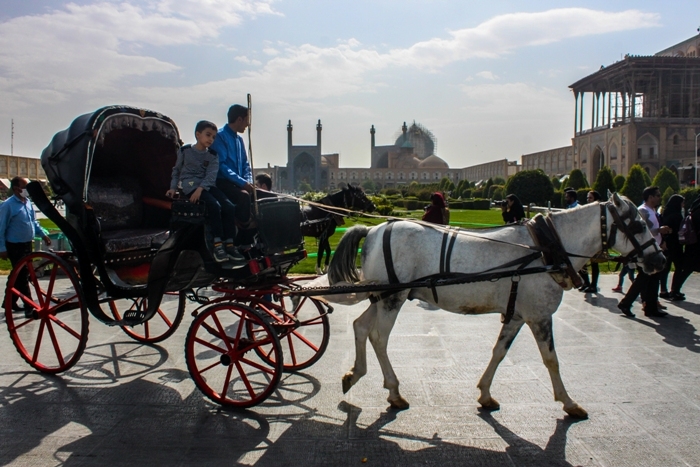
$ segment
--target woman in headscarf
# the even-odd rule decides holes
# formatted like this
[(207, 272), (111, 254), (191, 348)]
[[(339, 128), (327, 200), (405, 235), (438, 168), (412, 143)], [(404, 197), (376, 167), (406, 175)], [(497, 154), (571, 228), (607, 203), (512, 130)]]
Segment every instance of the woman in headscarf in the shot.
[(502, 215), (503, 219), (506, 224), (517, 223), (526, 216), (522, 204), (519, 199), (515, 194), (510, 194), (506, 196), (506, 203), (503, 210)]
[(668, 278), (672, 265), (675, 266), (674, 278), (681, 273), (683, 254), (683, 245), (680, 244), (678, 234), (683, 218), (682, 210), (684, 202), (684, 198), (678, 194), (674, 194), (669, 199), (663, 210), (661, 218), (661, 225), (670, 227), (672, 232), (662, 237), (666, 246), (665, 254), (667, 259), (665, 267), (660, 276), (660, 290), (659, 297), (666, 299), (673, 299), (673, 296), (679, 293), (679, 290), (675, 290), (672, 286), (672, 293), (669, 293), (667, 286)]
[(426, 210), (422, 220), (428, 222), (443, 225), (449, 225), (449, 210), (446, 205), (444, 197), (441, 193), (435, 192), (431, 197), (431, 204)]
[[(682, 268), (680, 272), (677, 270), (673, 277), (670, 294), (670, 299), (676, 301), (685, 300), (685, 296), (681, 291), (682, 286), (686, 279), (695, 271), (700, 273), (700, 241), (690, 245), (685, 244), (685, 250), (682, 256)], [(697, 197), (686, 214), (691, 216), (693, 228), (696, 234), (700, 233), (700, 197)]]

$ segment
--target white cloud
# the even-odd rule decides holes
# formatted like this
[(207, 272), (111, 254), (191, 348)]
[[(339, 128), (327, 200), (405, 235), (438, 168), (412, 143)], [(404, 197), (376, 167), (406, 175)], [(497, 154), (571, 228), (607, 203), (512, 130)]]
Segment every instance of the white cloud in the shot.
[(498, 79), (498, 76), (497, 76), (490, 71), (483, 71), (475, 74), (477, 75), (475, 76), (485, 79), (490, 80), (494, 80)]
[(139, 50), (138, 45), (170, 46), (195, 42), (216, 37), (222, 27), (239, 25), (244, 15), (274, 14), (270, 1), (234, 0), (162, 0), (158, 1), (112, 3), (103, 1), (89, 5), (68, 4), (62, 9), (56, 9), (44, 14), (13, 18), (0, 24), (0, 93), (5, 111), (38, 104), (53, 104), (65, 101), (72, 94), (90, 95), (112, 89), (129, 77), (177, 71), (180, 67), (154, 57), (127, 52), (131, 49)]
[(279, 55), (280, 52), (276, 49), (271, 47), (267, 47), (263, 49), (263, 53), (267, 54), (265, 55), (275, 56)]

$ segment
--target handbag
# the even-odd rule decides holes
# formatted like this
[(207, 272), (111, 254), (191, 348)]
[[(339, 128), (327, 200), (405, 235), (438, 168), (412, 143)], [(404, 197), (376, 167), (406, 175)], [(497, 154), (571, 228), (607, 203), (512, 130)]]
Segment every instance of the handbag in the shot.
[(683, 245), (692, 245), (697, 243), (698, 239), (697, 234), (695, 231), (691, 215), (689, 214), (684, 219), (678, 232), (679, 243)]
[(171, 208), (171, 224), (179, 224), (183, 223), (192, 224), (204, 224), (206, 217), (206, 205), (201, 202), (197, 202), (193, 203), (186, 199), (174, 199)]

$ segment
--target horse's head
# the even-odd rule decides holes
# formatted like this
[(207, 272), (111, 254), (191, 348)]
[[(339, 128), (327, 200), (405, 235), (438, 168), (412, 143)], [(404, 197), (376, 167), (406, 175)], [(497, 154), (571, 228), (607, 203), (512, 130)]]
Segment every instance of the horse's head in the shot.
[(609, 240), (609, 246), (625, 256), (633, 254), (642, 265), (645, 273), (652, 274), (663, 270), (665, 263), (665, 257), (634, 204), (626, 198), (613, 193), (606, 204), (608, 211), (612, 218)]
[(377, 208), (367, 196), (361, 187), (356, 187), (352, 185), (348, 185), (347, 188), (343, 188), (346, 204), (348, 208), (355, 211), (372, 212)]

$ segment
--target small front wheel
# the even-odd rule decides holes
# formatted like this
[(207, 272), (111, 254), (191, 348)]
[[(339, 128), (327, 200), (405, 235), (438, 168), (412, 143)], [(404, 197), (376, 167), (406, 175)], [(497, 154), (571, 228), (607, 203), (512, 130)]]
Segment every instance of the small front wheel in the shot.
[[(216, 304), (202, 311), (192, 323), (187, 336), (185, 350), (186, 361), (190, 374), (198, 388), (210, 399), (218, 404), (242, 408), (254, 406), (266, 400), (276, 389), (283, 371), (283, 358), (278, 338), (273, 328), (257, 313), (249, 307), (233, 302)], [(251, 324), (257, 331), (253, 337), (244, 331)], [(258, 351), (262, 347), (266, 348), (267, 359), (261, 358)]]
[[(121, 326), (122, 330), (129, 336), (137, 341), (149, 344), (157, 343), (163, 341), (172, 335), (178, 328), (184, 315), (186, 304), (186, 297), (185, 292), (179, 293), (166, 293), (155, 315), (149, 321), (135, 326)], [(125, 312), (136, 309), (141, 310), (147, 309), (147, 298), (142, 298), (131, 299), (109, 300), (109, 307), (115, 319), (121, 320)]]
[[(84, 303), (81, 286), (74, 270), (66, 261), (53, 254), (45, 252), (34, 252), (22, 258), (12, 271), (8, 278), (5, 299), (5, 318), (12, 341), (22, 358), (34, 368), (44, 373), (56, 374), (67, 370), (77, 363), (85, 349), (88, 336), (88, 313)], [(37, 270), (43, 271), (42, 278), (37, 274)]]

